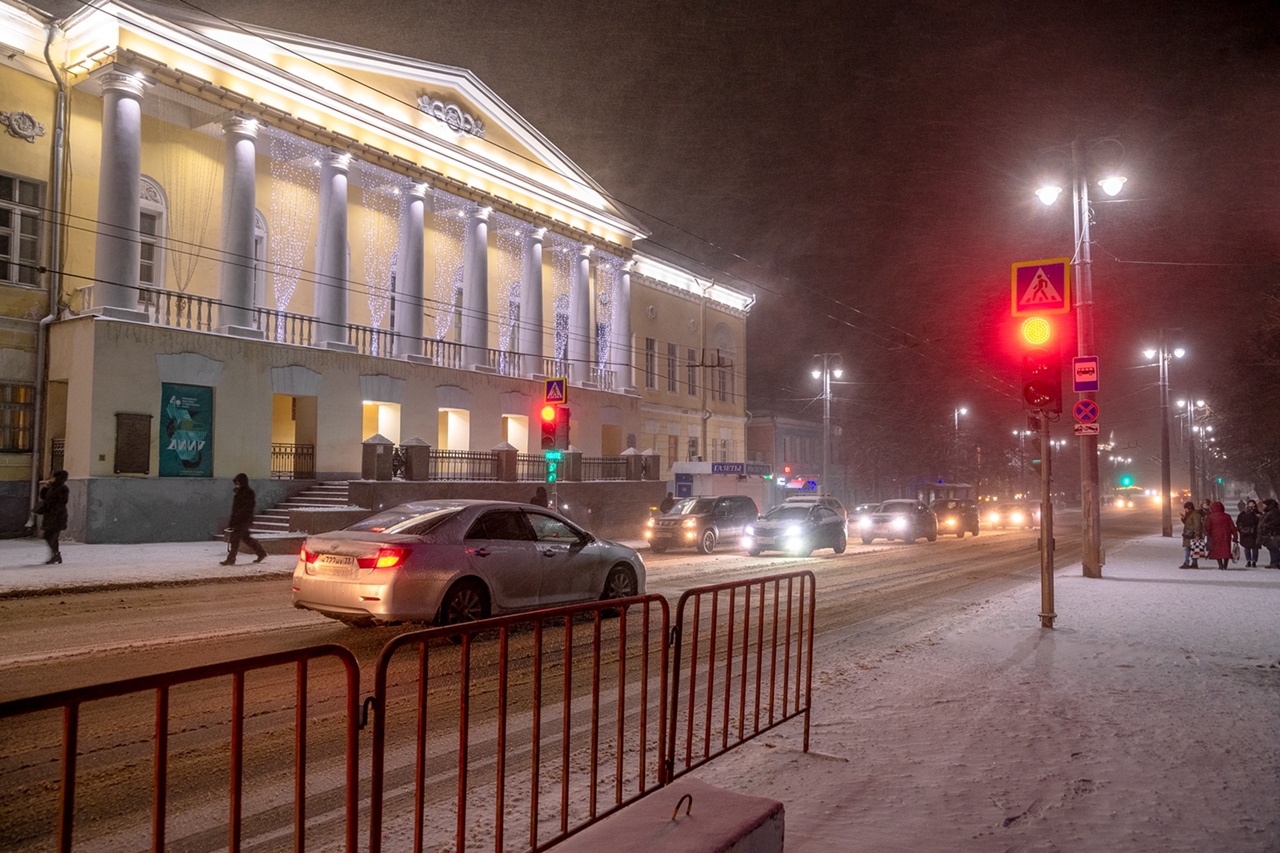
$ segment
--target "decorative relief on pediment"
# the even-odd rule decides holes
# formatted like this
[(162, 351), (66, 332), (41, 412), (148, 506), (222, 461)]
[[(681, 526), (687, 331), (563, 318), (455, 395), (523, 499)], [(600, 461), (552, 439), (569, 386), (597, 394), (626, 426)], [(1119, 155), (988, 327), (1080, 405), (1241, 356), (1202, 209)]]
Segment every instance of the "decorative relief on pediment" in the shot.
[(483, 140), (485, 130), (482, 120), (473, 116), (465, 111), (455, 103), (444, 101), (429, 95), (423, 95), (419, 97), (418, 106), (419, 110), (444, 124), (456, 133), (473, 135)]
[(21, 111), (0, 111), (0, 123), (6, 126), (10, 135), (33, 143), (37, 137), (45, 135), (45, 126), (28, 113)]

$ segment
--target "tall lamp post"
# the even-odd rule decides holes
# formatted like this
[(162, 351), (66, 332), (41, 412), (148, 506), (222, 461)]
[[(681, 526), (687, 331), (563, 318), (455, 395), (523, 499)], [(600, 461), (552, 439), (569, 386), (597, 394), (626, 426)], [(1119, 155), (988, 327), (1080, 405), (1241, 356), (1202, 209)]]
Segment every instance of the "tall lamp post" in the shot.
[(1144, 356), (1148, 359), (1157, 359), (1159, 370), (1159, 379), (1161, 418), (1161, 481), (1162, 511), (1161, 520), (1163, 537), (1173, 537), (1172, 521), (1171, 470), (1169, 409), (1169, 363), (1172, 358), (1183, 358), (1186, 349), (1180, 347), (1168, 348), (1165, 331), (1162, 327), (1160, 331), (1158, 348), (1144, 350)]
[(1185, 410), (1188, 426), (1189, 458), (1189, 485), (1193, 499), (1202, 491), (1197, 478), (1195, 410), (1208, 408), (1206, 402), (1202, 400), (1178, 400), (1177, 405)]
[[(1070, 146), (1072, 174), (1074, 234), (1075, 246), (1072, 259), (1076, 269), (1076, 295), (1078, 356), (1096, 356), (1093, 322), (1093, 304), (1091, 270), (1091, 240), (1090, 236), (1091, 212), (1088, 193), (1088, 183), (1083, 174), (1081, 143), (1077, 138)], [(1082, 555), (1083, 573), (1086, 577), (1100, 578), (1102, 564), (1099, 481), (1097, 451), (1098, 435), (1086, 435), (1081, 437), (1082, 525)], [(1118, 175), (1108, 175), (1097, 183), (1110, 196), (1117, 195), (1127, 179)], [(1046, 205), (1054, 203), (1062, 187), (1046, 186), (1037, 191), (1038, 196)], [(1103, 143), (1120, 144), (1116, 139), (1102, 139), (1088, 145), (1089, 150)], [(1095, 392), (1082, 392), (1080, 400), (1094, 400)]]
[(821, 379), (823, 388), (822, 395), (824, 404), (823, 409), (823, 446), (822, 469), (822, 493), (829, 494), (830, 430), (831, 380), (842, 377), (842, 356), (834, 353), (823, 353), (813, 356), (812, 376)]

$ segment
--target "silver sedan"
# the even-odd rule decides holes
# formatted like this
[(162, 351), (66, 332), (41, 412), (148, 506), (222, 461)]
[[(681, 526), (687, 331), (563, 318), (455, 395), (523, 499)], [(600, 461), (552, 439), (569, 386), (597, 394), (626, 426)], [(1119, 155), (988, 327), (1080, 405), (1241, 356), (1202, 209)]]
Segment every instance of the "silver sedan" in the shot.
[(457, 499), (407, 503), (381, 512), (343, 529), (306, 538), (293, 577), (293, 605), (360, 627), (401, 622), (455, 624), (500, 614), (588, 601), (622, 598), (645, 593), (645, 566), (635, 549), (596, 537), (552, 510), (513, 502)]

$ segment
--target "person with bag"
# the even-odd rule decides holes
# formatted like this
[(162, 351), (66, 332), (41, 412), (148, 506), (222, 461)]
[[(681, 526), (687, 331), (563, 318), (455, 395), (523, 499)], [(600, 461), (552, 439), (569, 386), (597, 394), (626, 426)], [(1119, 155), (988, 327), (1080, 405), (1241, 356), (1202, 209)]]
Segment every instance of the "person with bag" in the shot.
[(39, 503), (35, 509), (35, 513), (42, 516), (42, 534), (50, 550), (50, 555), (45, 564), (62, 564), (59, 541), (60, 532), (66, 528), (68, 518), (67, 505), (69, 497), (69, 488), (65, 485), (69, 474), (63, 469), (54, 472), (51, 478), (41, 490)]
[(1236, 525), (1240, 544), (1244, 552), (1246, 568), (1256, 567), (1259, 554), (1259, 526), (1261, 517), (1256, 500), (1250, 499), (1240, 512), (1236, 520)]
[(1184, 562), (1179, 568), (1185, 569), (1198, 567), (1197, 557), (1204, 554), (1193, 555), (1193, 545), (1197, 546), (1196, 551), (1204, 550), (1201, 548), (1204, 535), (1203, 517), (1192, 501), (1186, 501), (1180, 517), (1184, 526), (1182, 534), (1182, 542), (1184, 550)]
[(1224, 503), (1215, 500), (1211, 505), (1210, 513), (1204, 522), (1204, 529), (1209, 541), (1209, 557), (1217, 560), (1219, 570), (1226, 570), (1232, 557), (1233, 545), (1237, 544), (1237, 529), (1235, 523), (1225, 511)]
[(228, 524), (230, 531), (230, 546), (227, 558), (219, 564), (226, 566), (234, 565), (241, 542), (254, 550), (257, 556), (254, 562), (262, 562), (268, 554), (261, 544), (251, 536), (250, 529), (256, 510), (256, 495), (249, 485), (247, 474), (239, 473), (233, 478), (234, 492), (231, 515)]
[(1263, 501), (1263, 510), (1258, 529), (1260, 544), (1268, 549), (1269, 563), (1265, 568), (1280, 569), (1280, 504), (1273, 498), (1269, 498)]

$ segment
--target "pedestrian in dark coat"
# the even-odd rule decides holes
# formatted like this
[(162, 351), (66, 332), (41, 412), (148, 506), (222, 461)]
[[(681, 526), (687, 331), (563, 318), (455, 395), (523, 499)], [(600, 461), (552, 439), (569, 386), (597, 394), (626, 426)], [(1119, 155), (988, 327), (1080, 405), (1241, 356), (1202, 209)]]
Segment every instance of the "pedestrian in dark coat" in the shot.
[(68, 519), (67, 506), (69, 498), (69, 490), (66, 484), (68, 473), (64, 470), (57, 470), (40, 492), (40, 501), (36, 508), (36, 513), (42, 515), (42, 534), (50, 550), (50, 555), (45, 564), (62, 564), (59, 544), (60, 532), (66, 528)]
[(528, 502), (533, 505), (546, 508), (549, 507), (549, 497), (546, 488), (540, 485), (536, 488), (533, 496)]
[(1261, 517), (1256, 500), (1250, 499), (1236, 519), (1236, 526), (1241, 547), (1244, 552), (1246, 567), (1256, 567), (1259, 554), (1259, 540), (1258, 531)]
[(1219, 569), (1227, 569), (1231, 557), (1232, 547), (1237, 541), (1237, 531), (1235, 523), (1225, 511), (1223, 503), (1215, 500), (1211, 505), (1209, 517), (1205, 520), (1205, 530), (1209, 540), (1209, 557), (1217, 560)]
[(1180, 518), (1184, 526), (1182, 534), (1182, 542), (1184, 550), (1184, 563), (1178, 568), (1198, 568), (1198, 561), (1191, 553), (1191, 544), (1193, 539), (1204, 536), (1203, 517), (1192, 501), (1186, 501), (1184, 505)]
[(256, 510), (256, 495), (249, 485), (247, 475), (240, 473), (233, 478), (234, 492), (231, 514), (228, 524), (230, 531), (230, 548), (227, 558), (219, 564), (225, 566), (234, 565), (241, 543), (245, 544), (258, 555), (254, 563), (263, 561), (268, 554), (261, 544), (251, 536), (250, 529)]
[(670, 511), (675, 506), (676, 502), (673, 493), (669, 491), (659, 504), (659, 511), (664, 514)]
[(1280, 505), (1275, 498), (1267, 498), (1263, 503), (1263, 510), (1259, 525), (1259, 543), (1268, 550), (1269, 562), (1265, 568), (1280, 569)]

